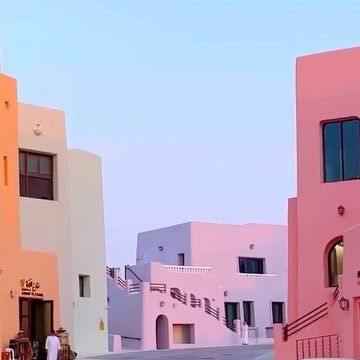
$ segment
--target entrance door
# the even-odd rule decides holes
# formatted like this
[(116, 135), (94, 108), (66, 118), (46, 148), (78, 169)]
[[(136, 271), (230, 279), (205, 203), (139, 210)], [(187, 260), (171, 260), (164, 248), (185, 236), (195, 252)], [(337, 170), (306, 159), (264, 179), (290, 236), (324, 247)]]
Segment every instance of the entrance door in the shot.
[(159, 349), (168, 349), (169, 347), (169, 326), (167, 317), (164, 315), (159, 315), (156, 320), (156, 348)]
[(239, 303), (229, 302), (225, 302), (225, 316), (227, 324), (232, 325), (233, 325), (235, 319), (239, 319)]
[(20, 329), (24, 331), (33, 345), (33, 341), (38, 341), (40, 350), (39, 353), (39, 359), (43, 358), (44, 354), (46, 357), (45, 346), (45, 342), (46, 338), (50, 331), (53, 327), (53, 301), (47, 301), (35, 299), (27, 298), (19, 298), (19, 321)]

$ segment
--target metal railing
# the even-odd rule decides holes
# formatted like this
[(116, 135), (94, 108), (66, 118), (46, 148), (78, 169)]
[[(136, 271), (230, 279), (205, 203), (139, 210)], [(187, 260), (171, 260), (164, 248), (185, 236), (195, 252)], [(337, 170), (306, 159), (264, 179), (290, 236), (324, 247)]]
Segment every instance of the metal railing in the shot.
[(311, 311), (299, 318), (283, 327), (283, 337), (284, 341), (287, 341), (289, 337), (290, 337), (298, 332), (303, 329), (317, 321), (328, 315), (327, 301)]
[(339, 286), (336, 286), (335, 290), (333, 294), (333, 299), (335, 302), (339, 294)]
[(140, 291), (140, 285), (139, 283), (137, 284), (129, 284), (127, 290), (129, 291), (127, 292), (131, 294), (134, 293), (139, 293)]
[(119, 276), (117, 278), (117, 285), (123, 289), (126, 290), (127, 288), (127, 282), (124, 280)]
[(170, 288), (170, 296), (175, 299), (184, 304), (186, 304), (186, 294), (181, 294), (179, 291), (172, 288), (171, 290)]
[(338, 334), (331, 334), (333, 335), (328, 335), (310, 338), (302, 339), (296, 341), (296, 348), (297, 360), (305, 359), (310, 358), (335, 358), (340, 356), (339, 351), (339, 338)]
[(150, 283), (150, 292), (156, 291), (161, 293), (165, 293), (166, 291), (166, 286), (165, 284), (157, 283)]
[(106, 267), (106, 274), (112, 278), (114, 279), (115, 277), (115, 268), (111, 268), (107, 266)]
[(201, 299), (196, 298), (191, 296), (190, 299), (190, 303), (191, 307), (195, 308), (199, 307), (200, 309), (201, 305)]
[(219, 320), (219, 312), (218, 310), (213, 308), (209, 305), (205, 303), (205, 312), (210, 315), (214, 317), (218, 320)]
[(141, 278), (128, 266), (130, 265), (126, 265), (125, 268), (125, 279), (127, 279), (127, 271), (129, 271), (136, 277), (138, 281), (143, 282)]
[(235, 332), (236, 332), (236, 328), (234, 323), (233, 321), (229, 321), (226, 317), (223, 317), (223, 324), (232, 331)]

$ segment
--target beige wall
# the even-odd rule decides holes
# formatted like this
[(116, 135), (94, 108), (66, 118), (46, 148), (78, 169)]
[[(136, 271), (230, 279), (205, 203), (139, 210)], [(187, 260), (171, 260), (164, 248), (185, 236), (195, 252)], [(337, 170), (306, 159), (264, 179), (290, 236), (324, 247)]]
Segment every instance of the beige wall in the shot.
[[(95, 155), (81, 150), (68, 150), (68, 157), (70, 184), (71, 212), (70, 211), (73, 265), (74, 320), (74, 335), (78, 350), (82, 353), (92, 353), (101, 351), (106, 352), (108, 347), (107, 330), (107, 304), (105, 242), (102, 193), (101, 158)], [(90, 297), (79, 297), (79, 274), (90, 276)], [(105, 326), (104, 330), (100, 330), (101, 319)]]
[[(54, 155), (54, 201), (20, 197), (20, 228), (22, 248), (27, 249), (54, 252), (58, 257), (60, 312), (60, 325), (70, 332), (70, 342), (78, 353), (102, 352), (107, 350), (107, 327), (104, 226), (102, 199), (101, 164), (100, 157), (83, 151), (67, 149), (64, 113), (60, 111), (31, 105), (19, 104), (19, 148)], [(79, 274), (90, 275), (91, 287), (91, 298), (79, 298)], [(37, 137), (33, 130), (38, 124), (43, 133)], [(101, 332), (99, 326), (101, 318), (105, 324), (105, 330)]]
[[(60, 325), (69, 331), (73, 333), (72, 302), (72, 294), (71, 287), (72, 271), (69, 211), (69, 194), (67, 160), (67, 148), (64, 112), (26, 104), (19, 104), (19, 125), (18, 140), (20, 149), (42, 152), (54, 155), (54, 172), (55, 176), (54, 189), (54, 201), (20, 197), (20, 227), (21, 247), (27, 249), (53, 252), (58, 255), (60, 316)], [(33, 131), (38, 123), (43, 132), (40, 136), (36, 136)]]

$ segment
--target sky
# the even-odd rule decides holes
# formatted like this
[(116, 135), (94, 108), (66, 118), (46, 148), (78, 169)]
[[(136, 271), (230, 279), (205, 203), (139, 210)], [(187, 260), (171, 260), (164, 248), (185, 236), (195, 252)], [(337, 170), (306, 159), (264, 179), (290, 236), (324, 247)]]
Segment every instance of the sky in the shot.
[(202, 0), (0, 0), (0, 18), (2, 53), (2, 71), (18, 79), (19, 101), (63, 109), (66, 114), (68, 145), (72, 148), (82, 148), (102, 156), (107, 262), (111, 267), (135, 263), (136, 237), (139, 232), (190, 221), (201, 221), (240, 224), (252, 222), (286, 224), (288, 198), (296, 195), (295, 106), (294, 82), (295, 58), (302, 55), (358, 45), (360, 41), (360, 1)]

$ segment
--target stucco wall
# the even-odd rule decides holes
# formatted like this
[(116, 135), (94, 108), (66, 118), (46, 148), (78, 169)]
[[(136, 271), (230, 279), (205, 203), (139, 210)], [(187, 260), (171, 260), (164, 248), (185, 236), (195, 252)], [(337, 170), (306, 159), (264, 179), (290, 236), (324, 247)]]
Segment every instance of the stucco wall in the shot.
[[(69, 285), (72, 281), (72, 268), (69, 211), (69, 196), (66, 137), (64, 113), (60, 111), (26, 104), (19, 104), (19, 125), (18, 140), (20, 149), (37, 151), (55, 155), (54, 163), (56, 178), (54, 195), (55, 201), (20, 197), (20, 223), (21, 245), (24, 249), (54, 252), (58, 255), (58, 261), (60, 296), (60, 325), (73, 334), (73, 324), (72, 289)], [(41, 136), (36, 136), (32, 130), (39, 123), (43, 132)], [(74, 339), (70, 338), (72, 343)]]
[[(323, 182), (322, 138), (321, 131), (323, 121), (332, 120), (354, 116), (360, 117), (360, 104), (358, 100), (358, 96), (360, 89), (360, 74), (358, 70), (358, 65), (360, 61), (360, 47), (329, 52), (302, 57), (297, 59), (296, 68), (297, 136), (297, 187), (298, 255), (298, 275), (299, 313), (304, 313), (321, 303), (331, 289), (326, 286), (327, 268), (324, 260), (326, 245), (336, 237), (343, 234), (345, 230), (358, 223), (360, 216), (360, 211), (357, 200), (360, 195), (360, 188), (358, 180), (327, 183)], [(343, 217), (339, 215), (337, 209), (338, 205), (344, 205), (346, 213)], [(305, 261), (312, 266), (304, 266)]]
[[(138, 234), (137, 249), (137, 256), (136, 263), (138, 264), (150, 262), (150, 261), (176, 265), (178, 262), (178, 253), (185, 253), (185, 265), (189, 265), (192, 264), (190, 242), (190, 223), (185, 223), (177, 225)], [(162, 246), (162, 250), (158, 249)]]
[[(83, 353), (106, 352), (108, 347), (107, 328), (107, 302), (106, 279), (105, 241), (103, 207), (101, 159), (96, 155), (80, 150), (73, 149), (68, 151), (68, 161), (70, 192), (70, 209), (72, 262), (72, 278), (74, 329), (74, 340), (77, 352)], [(90, 298), (79, 296), (79, 274), (90, 276)], [(105, 326), (105, 330), (100, 330), (101, 319)]]
[[(18, 105), (16, 95), (16, 80), (0, 74), (0, 119), (0, 157), (1, 161), (0, 172), (0, 241), (1, 245), (0, 258), (0, 312), (1, 316), (0, 327), (0, 344), (2, 348), (7, 347), (10, 339), (15, 337), (19, 329), (19, 297), (21, 296), (20, 279), (27, 279), (31, 278), (40, 284), (39, 292), (43, 293), (44, 299), (52, 299), (54, 307), (54, 325), (59, 326), (59, 312), (57, 266), (57, 260), (54, 254), (20, 250), (19, 190), (18, 143)], [(3, 161), (6, 156), (7, 162)]]
[[(272, 313), (271, 302), (286, 302), (287, 282), (287, 232), (285, 226), (259, 224), (233, 225), (214, 224), (193, 222), (147, 232), (139, 234), (138, 249), (138, 264), (130, 268), (140, 277), (142, 281), (166, 284), (167, 292), (172, 287), (177, 288), (189, 298), (191, 293), (201, 301), (204, 312), (204, 298), (209, 299), (211, 307), (219, 310), (221, 320), (225, 314), (224, 302), (238, 302), (240, 310), (238, 315), (243, 318), (242, 301), (254, 301), (255, 325), (259, 331), (259, 337), (266, 337), (266, 327), (272, 327)], [(227, 340), (209, 336), (206, 332), (207, 323), (209, 315), (194, 311), (194, 309), (181, 306), (174, 301), (170, 305), (158, 310), (159, 303), (155, 293), (147, 293), (142, 304), (144, 345), (148, 348), (154, 348), (154, 335), (152, 331), (155, 325), (155, 321), (160, 311), (167, 316), (171, 324), (177, 321), (188, 321), (192, 319), (196, 324), (196, 343), (206, 345), (229, 342), (229, 330), (222, 324), (217, 324), (217, 329)], [(265, 274), (253, 276), (239, 273), (239, 257), (265, 258)], [(166, 266), (177, 264), (177, 255), (180, 251), (184, 253), (188, 260), (186, 265), (196, 267), (186, 272)], [(120, 310), (119, 318), (124, 316), (126, 321), (128, 314)], [(128, 272), (129, 277), (135, 282), (140, 282)], [(197, 267), (210, 267), (204, 271), (195, 269)], [(146, 255), (139, 261), (139, 254)], [(110, 293), (110, 302), (115, 294)], [(181, 308), (184, 312), (181, 319)], [(158, 249), (162, 245), (162, 252)]]
[[(128, 295), (123, 290), (116, 286), (114, 279), (108, 277), (107, 282), (107, 288), (109, 300), (109, 308), (108, 312), (109, 316), (109, 324), (108, 328), (109, 334), (116, 335), (120, 335), (124, 337), (142, 338), (142, 323), (143, 311), (142, 307), (143, 303), (143, 297), (141, 293)], [(141, 342), (134, 339), (134, 347), (142, 348), (141, 347)]]

